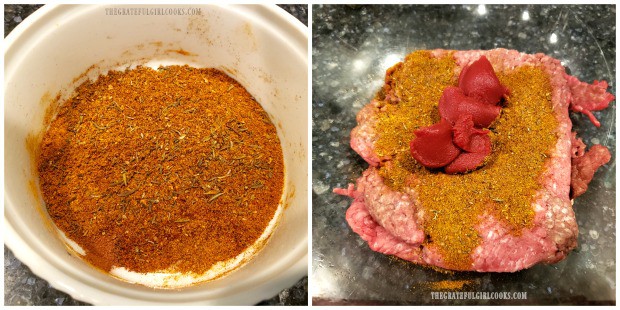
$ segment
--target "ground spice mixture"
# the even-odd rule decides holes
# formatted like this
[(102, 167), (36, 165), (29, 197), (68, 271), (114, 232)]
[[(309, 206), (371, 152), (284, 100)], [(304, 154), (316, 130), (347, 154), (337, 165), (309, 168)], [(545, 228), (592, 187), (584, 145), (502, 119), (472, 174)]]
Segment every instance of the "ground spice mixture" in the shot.
[(470, 254), (480, 241), (475, 227), (482, 215), (493, 215), (512, 229), (512, 233), (518, 235), (524, 228), (531, 227), (534, 214), (532, 203), (535, 193), (541, 186), (538, 182), (545, 162), (557, 141), (555, 130), (557, 123), (552, 111), (549, 79), (541, 68), (527, 66), (506, 72), (497, 72), (500, 83), (512, 91), (503, 106), (500, 117), (490, 128), (493, 151), (485, 166), (470, 173), (453, 175), (430, 170), (418, 164), (408, 152), (413, 130), (439, 122), (437, 106), (444, 87), (457, 85), (458, 73), (453, 57), (433, 58), (428, 52), (420, 51), (409, 55), (399, 70), (394, 72), (392, 86), (401, 99), (397, 104), (385, 103), (385, 113), (380, 113), (378, 125), (381, 134), (375, 145), (379, 155), (393, 155), (393, 160), (379, 169), (387, 185), (396, 190), (408, 192), (408, 188), (414, 189), (426, 215), (424, 229), (427, 236), (424, 246), (438, 248), (449, 267), (456, 270), (465, 269), (471, 264)]
[(428, 286), (431, 290), (436, 291), (456, 291), (463, 290), (464, 287), (472, 284), (474, 282), (471, 280), (440, 280), (442, 281), (428, 282)]
[(137, 272), (149, 272), (164, 270), (202, 274), (215, 263), (235, 257), (256, 241), (268, 225), (278, 206), (283, 190), (283, 156), (276, 130), (263, 109), (241, 85), (225, 74), (215, 69), (198, 69), (185, 66), (169, 66), (155, 70), (143, 67), (125, 71), (113, 71), (101, 76), (93, 83), (87, 82), (78, 87), (73, 96), (62, 107), (43, 138), (38, 163), (41, 189), (50, 215), (59, 228), (86, 251), (86, 259), (95, 266), (107, 271), (114, 265)]

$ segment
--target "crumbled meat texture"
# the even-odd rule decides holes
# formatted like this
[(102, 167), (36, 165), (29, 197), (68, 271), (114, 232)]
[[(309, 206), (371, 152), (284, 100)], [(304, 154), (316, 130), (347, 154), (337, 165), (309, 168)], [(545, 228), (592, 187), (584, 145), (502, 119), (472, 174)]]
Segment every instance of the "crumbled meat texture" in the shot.
[(578, 133), (574, 132), (572, 133), (571, 142), (571, 157), (574, 158), (580, 157), (584, 155), (586, 149), (586, 145), (583, 143), (582, 139), (577, 137), (576, 134)]
[(598, 111), (607, 108), (609, 104), (615, 97), (611, 94), (606, 92), (608, 85), (606, 81), (598, 81), (596, 80), (591, 84), (579, 81), (575, 76), (565, 75), (572, 95), (570, 109), (575, 112), (579, 112), (588, 116), (590, 120), (596, 127), (600, 127), (600, 123), (593, 114), (592, 111)]
[(571, 199), (579, 196), (586, 192), (588, 185), (592, 180), (597, 169), (601, 166), (607, 163), (611, 159), (611, 155), (608, 149), (600, 144), (596, 144), (591, 147), (590, 150), (581, 156), (575, 157), (572, 159), (571, 174)]

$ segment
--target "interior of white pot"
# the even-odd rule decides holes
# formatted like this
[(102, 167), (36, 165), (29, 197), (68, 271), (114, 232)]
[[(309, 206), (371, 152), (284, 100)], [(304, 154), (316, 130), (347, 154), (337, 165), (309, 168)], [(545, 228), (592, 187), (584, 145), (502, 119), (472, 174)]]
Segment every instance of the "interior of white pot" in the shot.
[[(306, 270), (308, 220), (307, 215), (307, 39), (289, 25), (276, 9), (259, 6), (207, 6), (189, 5), (174, 8), (200, 8), (201, 15), (108, 15), (105, 6), (70, 6), (48, 7), (34, 14), (34, 22), (16, 31), (5, 52), (5, 225), (8, 231), (5, 241), (18, 257), (36, 273), (79, 299), (101, 304), (153, 302), (189, 303), (210, 300), (214, 303), (238, 303), (253, 302), (260, 293), (274, 294), (297, 280)], [(78, 78), (82, 73), (95, 77), (111, 69), (145, 63), (152, 65), (189, 64), (198, 67), (213, 67), (223, 70), (242, 84), (257, 100), (269, 114), (277, 128), (283, 148), (286, 173), (284, 213), (276, 230), (266, 247), (248, 264), (224, 278), (180, 290), (156, 290), (120, 281), (94, 269), (78, 258), (67, 254), (66, 248), (55, 233), (40, 197), (37, 180), (26, 141), (43, 130), (45, 113), (56, 94), (66, 95), (87, 77)]]

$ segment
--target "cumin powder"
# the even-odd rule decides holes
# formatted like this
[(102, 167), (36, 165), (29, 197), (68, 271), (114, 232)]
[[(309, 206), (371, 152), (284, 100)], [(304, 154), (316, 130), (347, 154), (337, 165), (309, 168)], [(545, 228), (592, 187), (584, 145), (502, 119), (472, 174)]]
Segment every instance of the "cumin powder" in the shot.
[(435, 58), (427, 51), (419, 51), (408, 55), (399, 69), (394, 72), (391, 86), (401, 99), (397, 104), (386, 103), (383, 111), (379, 115), (377, 128), (382, 132), (375, 145), (378, 155), (392, 155), (392, 163), (381, 167), (379, 172), (388, 186), (398, 191), (416, 190), (418, 206), (425, 211), (424, 228), (427, 237), (423, 246), (436, 248), (442, 255), (448, 267), (455, 270), (468, 269), (471, 264), (471, 253), (481, 243), (476, 227), (483, 215), (491, 215), (506, 225), (515, 236), (533, 225), (534, 211), (532, 204), (536, 191), (541, 188), (539, 181), (544, 165), (557, 141), (556, 129), (558, 125), (552, 110), (550, 79), (540, 67), (526, 66), (505, 72), (497, 72), (500, 82), (512, 91), (503, 106), (501, 115), (490, 128), (493, 151), (485, 166), (469, 173), (452, 175), (430, 170), (418, 164), (409, 153), (409, 142), (413, 137), (413, 130), (438, 122), (440, 117), (437, 111), (438, 102), (444, 88), (458, 84), (458, 75), (456, 63), (451, 55)]
[(200, 274), (209, 270), (214, 263), (230, 259), (241, 253), (258, 239), (274, 216), (281, 198), (283, 187), (283, 156), (276, 130), (265, 111), (238, 82), (216, 69), (198, 69), (185, 66), (168, 66), (155, 70), (145, 67), (122, 71), (112, 71), (93, 82), (84, 82), (63, 105), (44, 136), (38, 161), (41, 189), (50, 215), (59, 228), (86, 251), (85, 259), (98, 268), (108, 271), (115, 266), (143, 273), (161, 270)]

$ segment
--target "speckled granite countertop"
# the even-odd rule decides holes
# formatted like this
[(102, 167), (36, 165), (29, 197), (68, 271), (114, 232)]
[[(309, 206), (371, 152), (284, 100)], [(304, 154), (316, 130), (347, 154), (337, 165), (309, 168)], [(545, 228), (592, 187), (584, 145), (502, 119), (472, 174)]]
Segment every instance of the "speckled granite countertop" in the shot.
[[(12, 252), (5, 245), (4, 250), (4, 305), (89, 305), (74, 299), (68, 295), (50, 286), (48, 282), (34, 275), (29, 268), (16, 259)], [(292, 287), (284, 290), (272, 298), (262, 301), (257, 305), (308, 305), (308, 278), (304, 277)], [(29, 15), (42, 5), (5, 5), (4, 26), (5, 36)], [(279, 5), (307, 26), (308, 22), (308, 5)]]
[[(355, 115), (381, 87), (386, 69), (399, 61), (408, 53), (418, 49), (488, 49), (503, 47), (529, 53), (541, 52), (561, 60), (573, 75), (584, 81), (603, 79), (610, 83), (610, 91), (615, 94), (615, 6), (494, 6), (490, 5), (444, 6), (404, 6), (314, 5), (313, 20), (312, 179), (313, 260), (311, 284), (314, 304), (615, 304), (615, 189), (615, 102), (606, 110), (596, 114), (603, 124), (598, 130), (583, 115), (573, 115), (574, 128), (588, 145), (600, 143), (608, 147), (613, 153), (611, 162), (597, 172), (588, 192), (575, 200), (574, 207), (580, 228), (578, 248), (563, 261), (553, 265), (541, 265), (516, 273), (440, 273), (374, 252), (349, 228), (345, 220), (345, 212), (351, 202), (350, 198), (334, 195), (332, 189), (354, 181), (369, 166), (349, 147), (349, 132), (356, 124)], [(433, 300), (428, 284), (442, 280), (467, 280), (464, 291), (495, 292), (526, 292), (527, 300)]]

